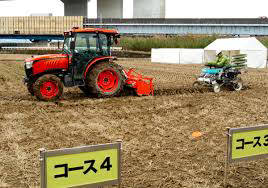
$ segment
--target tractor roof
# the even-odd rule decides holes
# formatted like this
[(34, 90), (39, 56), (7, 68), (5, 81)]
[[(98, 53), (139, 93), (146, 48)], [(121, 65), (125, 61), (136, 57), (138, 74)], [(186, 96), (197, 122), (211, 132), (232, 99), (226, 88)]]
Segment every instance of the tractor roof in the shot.
[(70, 30), (74, 33), (83, 33), (87, 32), (92, 33), (105, 33), (114, 35), (118, 35), (119, 33), (116, 29), (112, 29), (100, 28), (81, 28), (75, 27)]

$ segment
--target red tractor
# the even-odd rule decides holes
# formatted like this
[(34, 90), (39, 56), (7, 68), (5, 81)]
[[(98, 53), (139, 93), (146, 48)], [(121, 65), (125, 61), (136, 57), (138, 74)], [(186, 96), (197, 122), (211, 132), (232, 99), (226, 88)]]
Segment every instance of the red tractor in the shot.
[(24, 80), (30, 93), (35, 96), (40, 100), (47, 101), (55, 101), (61, 97), (63, 93), (63, 87), (70, 87), (77, 86), (87, 95), (98, 97), (110, 97), (119, 95), (125, 87), (129, 87), (135, 90), (138, 95), (153, 95), (153, 87), (152, 78), (145, 78), (139, 74), (134, 75), (132, 69), (128, 72), (124, 71), (121, 66), (115, 63), (116, 58), (111, 56), (111, 46), (118, 41), (119, 35), (118, 31), (113, 29), (91, 28), (82, 29), (78, 28), (74, 28), (70, 31), (64, 33), (65, 40), (64, 41), (63, 52), (60, 54), (37, 56), (25, 60), (25, 68), (26, 76)]

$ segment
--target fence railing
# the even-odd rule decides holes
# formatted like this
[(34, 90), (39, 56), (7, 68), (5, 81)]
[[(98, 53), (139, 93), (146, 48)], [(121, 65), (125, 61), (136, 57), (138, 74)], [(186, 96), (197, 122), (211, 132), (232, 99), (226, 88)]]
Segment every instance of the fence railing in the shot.
[(0, 17), (0, 34), (55, 34), (63, 34), (64, 31), (69, 30), (73, 27), (83, 27), (83, 17), (81, 16), (28, 16), (26, 17)]

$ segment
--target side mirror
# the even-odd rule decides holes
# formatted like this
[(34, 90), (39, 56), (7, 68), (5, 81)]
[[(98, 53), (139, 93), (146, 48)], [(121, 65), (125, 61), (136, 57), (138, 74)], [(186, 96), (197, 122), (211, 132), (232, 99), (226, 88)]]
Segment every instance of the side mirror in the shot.
[(75, 48), (75, 43), (76, 42), (72, 41), (70, 43), (70, 50), (74, 50)]

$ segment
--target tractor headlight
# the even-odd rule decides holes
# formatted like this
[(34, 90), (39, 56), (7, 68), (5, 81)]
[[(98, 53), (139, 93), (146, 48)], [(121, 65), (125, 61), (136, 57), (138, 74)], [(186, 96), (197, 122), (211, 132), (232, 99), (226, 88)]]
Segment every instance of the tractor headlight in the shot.
[(31, 69), (32, 67), (33, 61), (27, 61), (29, 62), (25, 62), (25, 65), (26, 69)]

